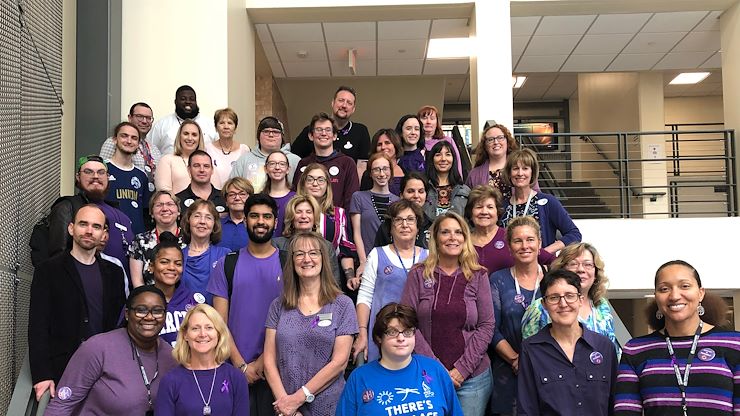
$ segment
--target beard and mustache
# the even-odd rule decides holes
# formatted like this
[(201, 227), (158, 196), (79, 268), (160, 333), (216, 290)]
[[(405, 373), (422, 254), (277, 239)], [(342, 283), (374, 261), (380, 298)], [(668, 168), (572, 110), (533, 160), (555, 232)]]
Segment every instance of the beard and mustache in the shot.
[(194, 119), (199, 113), (199, 108), (197, 104), (193, 104), (195, 105), (192, 105), (190, 111), (185, 110), (185, 108), (181, 108), (177, 106), (176, 105), (175, 111), (176, 115), (182, 119)]
[(247, 227), (247, 233), (250, 240), (251, 241), (257, 244), (262, 244), (266, 243), (270, 241), (273, 235), (274, 231), (274, 225), (272, 228), (268, 228), (264, 235), (258, 235), (253, 229), (254, 227), (251, 228)]

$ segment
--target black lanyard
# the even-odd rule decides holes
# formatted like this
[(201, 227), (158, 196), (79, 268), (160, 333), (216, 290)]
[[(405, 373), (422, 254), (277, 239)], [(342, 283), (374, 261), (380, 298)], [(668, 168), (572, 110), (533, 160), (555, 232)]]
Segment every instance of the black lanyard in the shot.
[(701, 320), (695, 333), (690, 351), (686, 361), (686, 365), (683, 379), (681, 376), (680, 370), (669, 334), (667, 328), (665, 330), (667, 346), (671, 361), (677, 381), (678, 386), (681, 392), (683, 415), (687, 416), (686, 389), (688, 385), (690, 371), (691, 369), (691, 364), (695, 355), (696, 350), (703, 326), (703, 322)]
[(158, 374), (158, 344), (155, 348), (155, 360), (156, 366), (154, 375), (150, 381), (147, 375), (145, 368), (141, 360), (140, 355), (129, 334), (129, 339), (132, 350), (133, 349), (143, 380), (144, 385), (147, 391), (147, 398), (150, 412), (153, 408), (153, 405), (151, 393), (151, 383), (157, 378)]

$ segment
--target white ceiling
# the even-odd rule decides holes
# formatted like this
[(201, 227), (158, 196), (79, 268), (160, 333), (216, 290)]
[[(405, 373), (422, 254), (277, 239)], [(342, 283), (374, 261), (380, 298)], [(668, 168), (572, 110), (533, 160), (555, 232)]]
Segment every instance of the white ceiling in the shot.
[[(715, 70), (721, 66), (719, 20), (720, 11), (689, 11), (681, 12), (511, 17), (512, 72), (529, 76), (524, 86), (514, 92), (516, 101), (566, 99), (573, 95), (577, 87), (577, 72), (641, 71), (663, 71), (667, 82), (680, 70)], [(348, 49), (357, 49), (357, 76), (447, 75), (446, 102), (469, 102), (469, 59), (426, 60), (429, 38), (468, 37), (468, 19), (430, 19), (424, 20), (304, 23), (272, 23), (254, 25), (275, 77), (279, 78), (336, 77), (351, 76), (348, 61)], [(717, 70), (710, 78), (695, 86), (666, 87), (666, 96), (703, 95), (721, 94), (721, 78)]]

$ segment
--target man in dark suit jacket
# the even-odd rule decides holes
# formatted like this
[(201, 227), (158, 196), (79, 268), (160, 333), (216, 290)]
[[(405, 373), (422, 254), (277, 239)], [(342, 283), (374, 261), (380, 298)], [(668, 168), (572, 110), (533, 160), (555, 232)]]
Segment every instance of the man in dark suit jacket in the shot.
[(88, 204), (79, 209), (67, 229), (73, 240), (72, 248), (43, 262), (35, 269), (31, 289), (28, 332), (29, 352), (32, 379), (37, 400), (48, 390), (55, 397), (55, 388), (69, 360), (81, 343), (93, 335), (115, 329), (125, 301), (123, 269), (96, 255), (96, 248), (106, 233), (106, 219), (102, 210), (94, 204)]

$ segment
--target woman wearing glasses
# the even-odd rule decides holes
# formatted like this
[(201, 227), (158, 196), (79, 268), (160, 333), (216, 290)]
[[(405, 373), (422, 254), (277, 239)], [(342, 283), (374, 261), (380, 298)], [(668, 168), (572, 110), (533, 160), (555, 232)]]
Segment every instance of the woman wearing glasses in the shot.
[[(565, 269), (559, 269), (546, 274), (539, 286), (546, 309), (553, 321), (537, 333), (522, 343), (520, 358), (518, 382), (518, 415), (569, 415), (584, 414), (596, 416), (612, 415), (618, 362), (616, 353), (610, 340), (604, 336), (591, 331), (579, 322), (579, 311), (584, 301), (583, 291), (580, 285), (581, 278), (573, 272)], [(666, 377), (662, 371), (661, 377)]]
[(165, 322), (166, 303), (164, 294), (154, 286), (139, 286), (131, 291), (126, 303), (125, 313), (126, 327), (96, 335), (83, 343), (71, 358), (57, 387), (56, 396), (50, 401), (45, 414), (55, 416), (89, 414), (119, 416), (152, 414), (160, 383), (164, 375), (177, 365), (172, 356), (172, 346), (160, 339), (159, 334)]
[(353, 194), (349, 210), (353, 233), (360, 264), (357, 275), (358, 279), (353, 279), (348, 282), (352, 290), (356, 290), (359, 285), (359, 279), (362, 275), (367, 255), (372, 249), (380, 223), (385, 218), (389, 205), (400, 198), (389, 191), (389, 182), (393, 173), (392, 168), (395, 162), (386, 153), (375, 153), (370, 156), (367, 164), (372, 179), (373, 185), (369, 191), (361, 191)]
[(377, 320), (372, 327), (372, 339), (380, 353), (380, 358), (353, 371), (348, 380), (339, 402), (336, 415), (345, 416), (400, 414), (412, 404), (417, 408), (414, 414), (433, 414), (439, 416), (464, 416), (452, 382), (444, 367), (438, 361), (421, 355), (413, 354), (419, 322), (415, 312), (411, 307), (393, 302), (383, 307), (377, 314)]
[(418, 205), (408, 200), (400, 200), (390, 205), (388, 209), (388, 215), (391, 225), (391, 244), (381, 247), (376, 247), (369, 253), (357, 298), (357, 304), (356, 309), (360, 332), (353, 346), (353, 356), (355, 360), (362, 353), (366, 361), (371, 361), (379, 358), (379, 352), (377, 344), (369, 342), (372, 338), (369, 328), (373, 328), (378, 311), (387, 304), (400, 301), (409, 270), (417, 263), (422, 261), (428, 256), (428, 250), (422, 248), (415, 245), (416, 239), (420, 224), (423, 219), (423, 213)]
[(282, 235), (284, 223), (286, 206), (291, 199), (296, 193), (290, 189), (288, 174), (290, 167), (290, 163), (288, 157), (281, 151), (273, 151), (267, 157), (265, 163), (266, 178), (265, 185), (262, 192), (268, 195), (274, 199), (278, 207), (278, 213), (275, 225), (274, 236), (278, 236)]
[(401, 303), (411, 306), (417, 313), (419, 320), (415, 352), (439, 360), (446, 369), (457, 391), (457, 395), (466, 416), (484, 416), (492, 384), (490, 361), (486, 353), (494, 330), (494, 315), (487, 272), (477, 261), (470, 237), (470, 232), (464, 219), (455, 213), (449, 212), (437, 217), (431, 228), (432, 237), (429, 243), (429, 255), (423, 262), (411, 269), (403, 291)]
[(230, 177), (233, 164), (244, 154), (250, 151), (248, 145), (238, 143), (235, 139), (235, 135), (238, 124), (238, 117), (234, 110), (230, 108), (224, 108), (216, 111), (214, 115), (214, 125), (219, 137), (215, 142), (205, 144), (205, 150), (211, 157), (213, 164), (213, 176), (217, 177), (219, 183), (224, 184)]
[(321, 236), (315, 233), (299, 233), (292, 239), (289, 255), (293, 263), (284, 269), (284, 283), (282, 295), (273, 301), (268, 314), (264, 353), (264, 363), (265, 375), (275, 398), (274, 408), (277, 415), (333, 415), (345, 382), (343, 372), (347, 365), (353, 338), (358, 331), (356, 318), (352, 301), (344, 295), (334, 281), (327, 266), (329, 258)]
[[(506, 164), (506, 158), (511, 152), (520, 149), (518, 144), (507, 127), (500, 124), (495, 124), (484, 129), (481, 135), (481, 139), (474, 151), (474, 167), (470, 172), (467, 178), (466, 183), (471, 189), (479, 185), (490, 185), (499, 190), (505, 199), (511, 198), (511, 186), (504, 179), (503, 171)], [(538, 189), (535, 184), (535, 189)]]
[(220, 218), (222, 234), (218, 246), (227, 248), (231, 251), (236, 251), (248, 244), (248, 237), (245, 225), (246, 223), (244, 208), (247, 198), (254, 193), (254, 189), (252, 185), (248, 180), (241, 177), (234, 177), (226, 181), (222, 190), (222, 195), (225, 200), (228, 211), (227, 215)]
[[(558, 257), (550, 266), (552, 270), (564, 269), (575, 273), (579, 276), (583, 298), (578, 313), (578, 319), (588, 330), (602, 334), (611, 340), (618, 356), (622, 352), (615, 335), (612, 311), (608, 301), (605, 296), (608, 288), (608, 279), (604, 272), (604, 263), (598, 252), (591, 244), (585, 243), (570, 244), (561, 251)], [(522, 319), (522, 335), (525, 339), (537, 333), (548, 324), (551, 320), (548, 310), (542, 303), (542, 299), (538, 299), (528, 307)]]
[[(404, 175), (405, 171), (399, 166), (398, 161), (403, 153), (403, 149), (399, 137), (395, 131), (391, 129), (381, 129), (376, 132), (371, 141), (371, 149), (373, 149), (373, 153), (385, 153), (391, 160), (391, 175), (389, 181), (389, 191), (396, 196), (400, 196), (400, 184)], [(360, 186), (360, 191), (365, 191), (371, 189), (374, 183), (372, 179), (370, 170), (368, 167), (362, 175)]]

